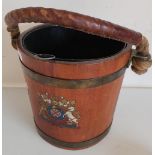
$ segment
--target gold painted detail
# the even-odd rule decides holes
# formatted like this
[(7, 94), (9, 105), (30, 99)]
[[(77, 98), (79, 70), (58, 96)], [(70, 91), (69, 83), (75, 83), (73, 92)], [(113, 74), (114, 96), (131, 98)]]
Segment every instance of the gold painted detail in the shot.
[(53, 124), (54, 125), (61, 127), (76, 128), (79, 126), (79, 121), (80, 117), (79, 113), (76, 109), (75, 104), (76, 104), (75, 100), (69, 100), (62, 96), (56, 96), (47, 94), (49, 93), (45, 93), (43, 94), (39, 94), (39, 98), (40, 108), (39, 115), (45, 120)]

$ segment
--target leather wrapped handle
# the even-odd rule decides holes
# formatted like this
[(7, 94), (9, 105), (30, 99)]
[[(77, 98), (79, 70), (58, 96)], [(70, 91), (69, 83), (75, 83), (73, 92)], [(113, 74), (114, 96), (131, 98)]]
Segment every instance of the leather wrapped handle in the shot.
[[(70, 28), (84, 32), (102, 37), (108, 38), (124, 42), (131, 44), (136, 45), (136, 49), (137, 51), (135, 55), (133, 55), (132, 62), (132, 70), (139, 74), (141, 74), (147, 71), (147, 68), (151, 66), (151, 58), (148, 49), (149, 44), (146, 38), (142, 36), (142, 34), (126, 28), (120, 26), (103, 20), (80, 14), (63, 10), (59, 10), (51, 8), (33, 7), (29, 7), (27, 8), (23, 8), (14, 10), (8, 13), (5, 17), (5, 21), (8, 27), (7, 28), (7, 29), (10, 33), (11, 31), (12, 45), (16, 50), (17, 48), (17, 40), (20, 33), (18, 24), (21, 23), (29, 23), (33, 22), (38, 23), (49, 23), (54, 25), (58, 25), (64, 27)], [(142, 58), (144, 57), (145, 59)]]

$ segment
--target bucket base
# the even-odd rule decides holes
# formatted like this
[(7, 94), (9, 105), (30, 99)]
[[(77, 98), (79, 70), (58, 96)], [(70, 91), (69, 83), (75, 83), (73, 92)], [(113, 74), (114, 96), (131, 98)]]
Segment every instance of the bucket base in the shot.
[(37, 130), (39, 134), (44, 140), (57, 147), (70, 150), (78, 150), (90, 147), (90, 146), (94, 145), (103, 139), (109, 132), (111, 125), (110, 123), (110, 125), (103, 133), (96, 137), (86, 141), (80, 142), (65, 142), (54, 138), (50, 136), (49, 136), (45, 133), (36, 125)]

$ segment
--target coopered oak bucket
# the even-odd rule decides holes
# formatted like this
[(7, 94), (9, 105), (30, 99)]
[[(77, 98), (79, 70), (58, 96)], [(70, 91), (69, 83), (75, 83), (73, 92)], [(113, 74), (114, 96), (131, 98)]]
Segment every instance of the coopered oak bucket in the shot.
[[(11, 11), (6, 15), (5, 20), (8, 27), (7, 29), (11, 34), (13, 47), (18, 50), (20, 59), (24, 73), (28, 88), (29, 97), (31, 102), (35, 123), (39, 133), (45, 140), (56, 146), (69, 149), (80, 149), (88, 147), (98, 142), (107, 134), (112, 123), (114, 113), (117, 100), (126, 68), (132, 63), (131, 69), (138, 74), (144, 74), (151, 65), (151, 57), (148, 50), (148, 41), (142, 34), (114, 24), (98, 19), (76, 13), (48, 8), (36, 8), (30, 7)], [(20, 34), (18, 24), (28, 22), (45, 23)], [(136, 49), (132, 49), (132, 45), (135, 45)]]

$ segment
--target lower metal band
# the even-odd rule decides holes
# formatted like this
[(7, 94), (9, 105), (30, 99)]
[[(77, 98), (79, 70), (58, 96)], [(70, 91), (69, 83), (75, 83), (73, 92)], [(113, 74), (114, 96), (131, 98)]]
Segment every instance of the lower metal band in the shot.
[(103, 133), (96, 137), (86, 141), (78, 142), (65, 142), (54, 138), (50, 136), (49, 136), (45, 133), (36, 125), (37, 130), (39, 134), (42, 138), (48, 142), (53, 145), (61, 148), (72, 149), (81, 149), (89, 147), (97, 143), (103, 139), (108, 133), (110, 129), (112, 122), (110, 125)]

